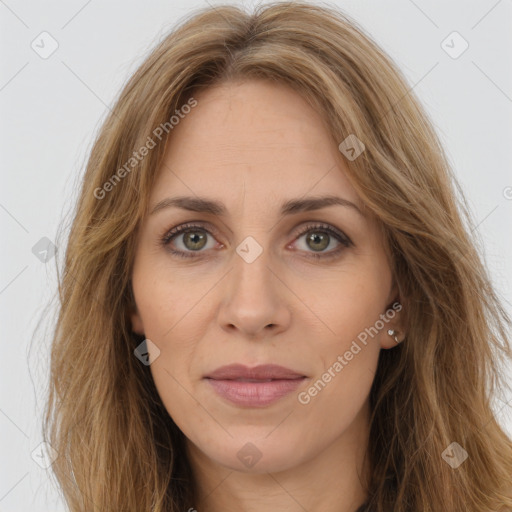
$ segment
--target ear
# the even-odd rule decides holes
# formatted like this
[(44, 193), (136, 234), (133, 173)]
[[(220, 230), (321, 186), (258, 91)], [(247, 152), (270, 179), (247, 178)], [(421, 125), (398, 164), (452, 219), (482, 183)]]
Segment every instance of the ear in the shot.
[(140, 335), (144, 335), (144, 327), (141, 316), (140, 315), (138, 311), (135, 307), (131, 313), (130, 314), (132, 329), (133, 332)]
[(394, 319), (389, 321), (385, 326), (381, 333), (380, 340), (380, 345), (382, 349), (390, 349), (395, 347), (399, 344), (405, 340), (406, 334), (399, 319), (400, 312), (396, 312)]
[(132, 281), (131, 277), (129, 281), (128, 294), (128, 302), (126, 311), (126, 315), (130, 317), (131, 328), (134, 333), (144, 336), (144, 327), (142, 319), (138, 311), (134, 295)]
[(380, 345), (382, 349), (390, 349), (395, 347), (404, 340), (406, 336), (404, 319), (403, 306), (397, 292), (396, 286), (393, 286), (392, 294), (389, 296), (394, 297), (390, 302), (383, 315), (385, 319), (385, 324), (380, 334)]

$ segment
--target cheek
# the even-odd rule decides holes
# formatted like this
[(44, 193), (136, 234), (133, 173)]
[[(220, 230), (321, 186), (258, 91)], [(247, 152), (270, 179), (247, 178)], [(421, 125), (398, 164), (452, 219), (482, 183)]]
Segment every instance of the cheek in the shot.
[(188, 270), (169, 264), (169, 257), (160, 255), (151, 255), (143, 253), (135, 264), (132, 279), (134, 294), (138, 312), (142, 320), (146, 336), (151, 339), (151, 335), (157, 340), (165, 341), (177, 329), (181, 327), (180, 323), (185, 319), (195, 315), (201, 298), (213, 283), (211, 274), (202, 276), (200, 271)]
[(391, 275), (388, 267), (375, 260), (365, 262), (361, 260), (324, 279), (311, 281), (298, 295), (307, 297), (307, 303), (311, 309), (322, 321), (325, 327), (325, 331), (333, 334), (327, 338), (334, 340), (337, 349), (341, 349), (376, 324), (388, 305), (388, 299), (391, 283)]
[(315, 310), (330, 330), (323, 329), (323, 336), (319, 336), (315, 341), (315, 355), (318, 359), (318, 372), (299, 396), (299, 407), (307, 417), (312, 428), (303, 430), (304, 443), (316, 443), (319, 428), (329, 440), (349, 427), (361, 410), (367, 399), (375, 376), (380, 350), (379, 337), (369, 330), (379, 319), (386, 305), (387, 291), (376, 285), (374, 278), (360, 279), (351, 274), (326, 289), (326, 293), (316, 295)]
[(174, 417), (173, 412), (184, 410), (188, 412), (195, 405), (190, 395), (191, 387), (191, 369), (197, 362), (197, 349), (200, 341), (204, 336), (204, 326), (209, 322), (208, 302), (203, 296), (214, 283), (213, 276), (198, 277), (194, 274), (194, 279), (190, 279), (190, 271), (184, 272), (177, 268), (173, 268), (167, 263), (143, 254), (134, 269), (132, 278), (134, 294), (138, 312), (143, 324), (145, 337), (156, 345), (158, 356), (153, 359), (150, 368), (156, 387), (169, 413)]
[(336, 278), (323, 281), (315, 294), (310, 294), (312, 311), (321, 319), (321, 331), (314, 341), (316, 351), (321, 360), (322, 369), (317, 377), (321, 382), (311, 390), (310, 397), (319, 404), (325, 403), (326, 407), (333, 406), (337, 403), (360, 405), (369, 391), (373, 381), (380, 351), (380, 337), (386, 335), (385, 323), (380, 319), (386, 308), (391, 280), (389, 269), (375, 261), (338, 273)]
[(201, 324), (198, 317), (206, 315), (201, 305), (195, 297), (194, 291), (189, 289), (185, 294), (180, 288), (168, 282), (161, 276), (159, 280), (146, 280), (136, 291), (134, 283), (134, 289), (138, 311), (143, 323), (145, 336), (153, 342), (159, 349), (158, 359), (151, 365), (152, 369), (161, 366), (173, 374), (183, 373), (189, 365), (189, 361), (194, 353), (194, 348), (201, 335)]
[(137, 301), (139, 312), (143, 320), (146, 338), (152, 341), (158, 348), (158, 357), (152, 359), (150, 370), (158, 393), (168, 413), (181, 430), (187, 429), (187, 418), (194, 418), (194, 422), (200, 425), (205, 419), (196, 411), (197, 403), (193, 398), (194, 393), (191, 383), (191, 370), (196, 357), (197, 340), (201, 339), (201, 326), (193, 319), (202, 312), (199, 304), (193, 309), (192, 292), (185, 297), (172, 292), (168, 284), (161, 280), (152, 284), (148, 281), (147, 289), (139, 289), (140, 294)]

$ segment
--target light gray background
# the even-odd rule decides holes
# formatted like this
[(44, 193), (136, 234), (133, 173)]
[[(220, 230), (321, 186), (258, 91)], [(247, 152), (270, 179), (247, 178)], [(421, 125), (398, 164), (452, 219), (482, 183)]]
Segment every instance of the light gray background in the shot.
[[(0, 303), (3, 334), (0, 362), (0, 512), (65, 510), (45, 471), (30, 457), (41, 441), (40, 415), (44, 404), (47, 382), (48, 347), (41, 335), (31, 344), (32, 333), (44, 306), (55, 290), (54, 261), (43, 263), (32, 254), (32, 248), (43, 236), (54, 240), (58, 223), (76, 199), (76, 187), (94, 136), (119, 90), (150, 49), (182, 17), (195, 8), (206, 6), (206, 1), (115, 1), (84, 0), (33, 2), (0, 0), (1, 51), (0, 82), (1, 135), (1, 161), (0, 224), (3, 232), (0, 268)], [(335, 3), (362, 25), (399, 65), (425, 105), (445, 145), (454, 168), (468, 198), (493, 280), (510, 313), (512, 273), (511, 257), (512, 193), (511, 153), (512, 127), (511, 25), (512, 4), (510, 0), (455, 1), (393, 0), (384, 1), (339, 1)], [(48, 59), (42, 59), (30, 46), (43, 30), (49, 32), (60, 46)], [(452, 31), (458, 31), (470, 46), (457, 60), (449, 56), (440, 45)], [(512, 396), (502, 396), (496, 403), (497, 416), (512, 436)], [(456, 363), (464, 365), (464, 353)]]

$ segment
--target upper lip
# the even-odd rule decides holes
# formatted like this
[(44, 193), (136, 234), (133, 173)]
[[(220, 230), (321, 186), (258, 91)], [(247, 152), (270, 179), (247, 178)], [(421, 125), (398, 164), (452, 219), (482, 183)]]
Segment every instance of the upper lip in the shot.
[(251, 368), (241, 364), (232, 364), (220, 367), (205, 376), (207, 378), (218, 380), (252, 379), (256, 380), (279, 379), (295, 379), (305, 377), (304, 375), (287, 368), (273, 364), (259, 365)]

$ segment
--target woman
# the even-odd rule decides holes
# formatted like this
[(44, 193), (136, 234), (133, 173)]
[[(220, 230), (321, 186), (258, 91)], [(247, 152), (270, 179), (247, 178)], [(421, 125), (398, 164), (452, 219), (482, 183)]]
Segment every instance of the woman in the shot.
[(512, 444), (494, 417), (489, 401), (501, 382), (498, 359), (512, 354), (506, 330), (510, 321), (497, 298), (465, 225), (467, 210), (456, 202), (451, 171), (431, 123), (396, 66), (352, 20), (335, 10), (294, 2), (263, 6), (252, 15), (230, 5), (199, 11), (164, 39), (126, 84), (92, 149), (69, 239), (60, 289), (61, 308), (52, 348), (51, 386), (45, 426), (47, 440), (59, 455), (52, 466), (70, 510), (232, 511), (475, 511), (512, 511)]

